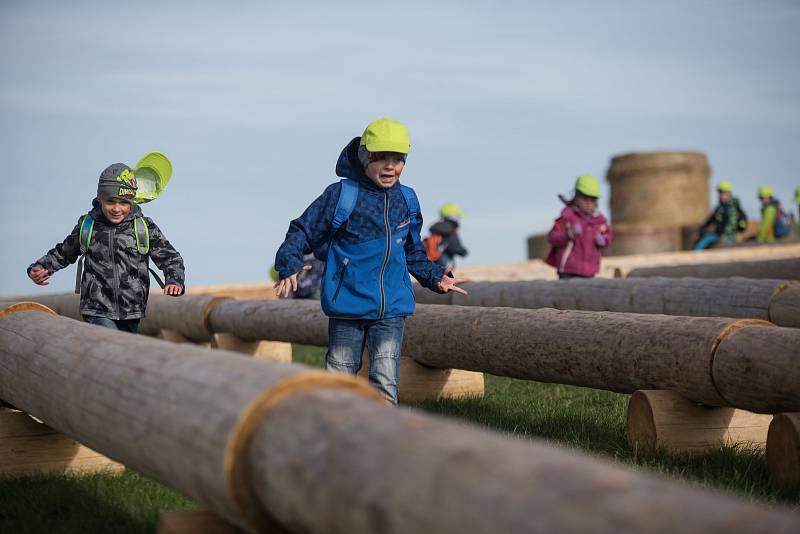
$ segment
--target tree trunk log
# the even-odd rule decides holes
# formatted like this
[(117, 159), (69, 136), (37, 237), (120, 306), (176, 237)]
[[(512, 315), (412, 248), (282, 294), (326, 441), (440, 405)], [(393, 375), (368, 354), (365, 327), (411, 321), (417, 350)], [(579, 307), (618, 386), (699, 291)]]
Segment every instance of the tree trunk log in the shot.
[(800, 279), (800, 258), (763, 260), (747, 262), (715, 263), (637, 268), (630, 271), (627, 277), (653, 277), (657, 276), (675, 278), (685, 277), (702, 278), (722, 278), (737, 277), (794, 280)]
[(797, 532), (800, 516), (717, 495), (638, 473), (540, 443), (511, 440), (495, 434), (365, 400), (352, 389), (364, 382), (331, 373), (305, 372), (302, 367), (261, 361), (99, 329), (35, 312), (19, 312), (0, 319), (0, 396), (80, 441), (188, 495), (233, 522), (255, 531), (278, 524), (293, 532), (405, 533), (430, 532), (462, 534), (505, 532), (674, 532), (674, 517), (680, 517), (682, 532)]
[(626, 434), (631, 448), (653, 452), (658, 450), (673, 454), (703, 454), (718, 449), (723, 445), (742, 444), (746, 446), (763, 448), (766, 442), (771, 416), (728, 407), (709, 407), (692, 402), (671, 391), (635, 391), (629, 401), (626, 423)]
[(231, 334), (222, 334), (218, 333), (213, 335), (211, 343), (211, 348), (237, 352), (253, 356), (254, 358), (289, 363), (292, 361), (292, 348), (291, 343), (266, 341), (245, 341)]
[(786, 487), (795, 487), (800, 485), (800, 413), (781, 413), (775, 415), (769, 427), (766, 454), (769, 470), (772, 478), (778, 485)]
[(145, 318), (141, 322), (139, 331), (146, 335), (156, 336), (162, 330), (172, 330), (195, 342), (210, 342), (213, 334), (207, 323), (207, 318), (210, 311), (214, 306), (228, 299), (227, 297), (217, 297), (212, 295), (172, 297), (163, 295), (152, 295), (149, 300)]
[[(571, 384), (628, 393), (641, 389), (659, 389), (675, 391), (693, 401), (714, 406), (732, 406), (752, 411), (800, 411), (800, 367), (783, 365), (796, 359), (800, 344), (800, 330), (772, 326), (760, 321), (597, 312), (419, 305), (415, 315), (407, 319), (403, 353), (422, 364), (443, 369), (456, 368), (524, 379)], [(233, 333), (244, 339), (269, 339), (315, 345), (327, 345), (327, 321), (316, 302), (274, 301), (227, 301), (215, 307), (208, 318), (212, 331)], [(770, 347), (772, 362), (782, 362), (780, 369), (761, 365), (762, 352), (759, 346), (763, 341)], [(751, 369), (759, 369), (759, 381), (751, 388), (752, 373), (743, 357), (752, 358)], [(761, 386), (761, 379), (765, 385), (771, 380), (780, 386), (773, 390)], [(723, 399), (717, 388), (728, 392)], [(778, 375), (769, 378), (771, 370)], [(717, 346), (725, 346), (721, 354)]]
[(800, 327), (800, 283), (777, 280), (749, 279), (682, 279), (660, 278), (606, 279), (596, 278), (558, 281), (476, 282), (462, 285), (470, 292), (467, 296), (456, 293), (438, 294), (416, 285), (415, 294), (418, 303), (492, 307), (543, 308), (688, 316), (769, 319), (781, 326)]

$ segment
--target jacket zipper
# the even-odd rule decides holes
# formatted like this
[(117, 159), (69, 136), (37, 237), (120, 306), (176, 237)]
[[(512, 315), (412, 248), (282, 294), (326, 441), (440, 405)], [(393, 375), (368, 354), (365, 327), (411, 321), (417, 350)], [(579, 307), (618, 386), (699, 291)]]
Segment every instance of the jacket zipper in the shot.
[(112, 226), (109, 241), (110, 241), (109, 246), (112, 262), (112, 271), (113, 279), (114, 297), (117, 319), (121, 319), (119, 300), (118, 282), (116, 260), (116, 250), (114, 246), (115, 238), (116, 228)]
[(386, 250), (382, 266), (380, 272), (380, 292), (381, 298), (379, 314), (379, 319), (383, 319), (385, 312), (385, 300), (384, 277), (385, 270), (388, 262), (391, 246), (391, 234), (388, 215), (389, 213), (389, 200), (388, 191), (384, 190), (385, 201), (384, 214), (384, 219), (386, 234)]
[(332, 299), (333, 302), (336, 302), (337, 299), (342, 286), (346, 270), (349, 264), (349, 258), (345, 257), (343, 260), (343, 266), (340, 271), (338, 284)]

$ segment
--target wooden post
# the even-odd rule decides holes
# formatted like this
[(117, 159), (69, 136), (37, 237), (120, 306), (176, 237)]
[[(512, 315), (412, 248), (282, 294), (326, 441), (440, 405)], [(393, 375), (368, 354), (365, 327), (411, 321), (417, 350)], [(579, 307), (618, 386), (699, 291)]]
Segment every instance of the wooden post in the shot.
[(190, 510), (186, 511), (170, 511), (161, 513), (156, 527), (156, 534), (239, 534), (245, 531), (228, 522), (212, 511), (206, 510)]
[(651, 452), (659, 450), (672, 454), (690, 454), (699, 455), (714, 451), (723, 445), (741, 444), (750, 447), (763, 448), (766, 442), (771, 416), (728, 407), (712, 407), (700, 405), (670, 391), (654, 390), (641, 390), (633, 393), (629, 401), (626, 422), (626, 434), (631, 448)]
[(292, 362), (292, 347), (291, 343), (281, 342), (259, 341), (245, 341), (231, 334), (218, 333), (213, 335), (211, 343), (212, 348), (238, 352), (250, 355), (257, 359), (263, 359), (273, 361), (288, 363)]
[(329, 373), (310, 372), (299, 366), (262, 362), (138, 336), (125, 336), (63, 318), (32, 312), (18, 312), (0, 319), (0, 396), (58, 429), (193, 498), (226, 519), (251, 531), (273, 531), (276, 526), (307, 533), (433, 532), (471, 534), (519, 532), (673, 533), (677, 516), (683, 533), (796, 532), (800, 526), (800, 515), (698, 490), (537, 442), (524, 441), (386, 405), (362, 379)]
[(775, 415), (769, 427), (766, 452), (767, 462), (772, 479), (780, 486), (793, 487), (800, 485), (800, 413), (780, 413)]
[(6, 408), (0, 408), (0, 476), (54, 473), (83, 473), (106, 472), (118, 473), (124, 471), (124, 466), (89, 448), (35, 420), (22, 411)]
[[(409, 357), (404, 356), (400, 358), (399, 379), (399, 401), (409, 403), (427, 400), (454, 399), (469, 397), (484, 397), (484, 373), (454, 369), (440, 369), (423, 366)], [(362, 367), (358, 374), (368, 381), (370, 364), (368, 350), (362, 356)]]
[(710, 278), (728, 278), (732, 277), (763, 278), (789, 280), (800, 280), (800, 258), (788, 258), (786, 259), (774, 259), (754, 261), (745, 261), (725, 263), (712, 263), (688, 265), (681, 265), (635, 268), (628, 273), (628, 277), (650, 277), (655, 276), (676, 278), (681, 277)]

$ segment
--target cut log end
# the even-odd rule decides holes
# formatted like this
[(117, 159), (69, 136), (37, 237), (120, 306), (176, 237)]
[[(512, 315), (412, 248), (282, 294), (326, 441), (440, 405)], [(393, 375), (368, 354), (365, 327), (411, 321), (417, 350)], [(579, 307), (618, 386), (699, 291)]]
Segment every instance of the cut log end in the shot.
[(785, 487), (795, 487), (800, 485), (800, 413), (781, 413), (775, 415), (769, 427), (766, 452), (767, 463), (772, 479), (777, 485)]
[(0, 311), (0, 318), (21, 311), (34, 311), (42, 313), (46, 313), (52, 315), (58, 315), (54, 310), (44, 305), (35, 302), (27, 301), (23, 301), (11, 305)]
[(674, 391), (635, 391), (629, 402), (626, 429), (629, 444), (635, 450), (651, 452), (659, 450), (671, 454), (682, 454), (703, 455), (718, 449), (724, 445), (743, 445), (747, 447), (763, 448), (766, 442), (771, 416), (730, 408), (710, 407), (697, 404), (684, 398)]

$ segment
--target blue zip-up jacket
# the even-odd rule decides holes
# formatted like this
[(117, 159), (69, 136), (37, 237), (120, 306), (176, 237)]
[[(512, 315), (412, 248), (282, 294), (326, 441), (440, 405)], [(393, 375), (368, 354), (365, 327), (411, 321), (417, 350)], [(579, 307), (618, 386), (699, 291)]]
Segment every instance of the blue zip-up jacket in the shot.
[(437, 291), (444, 269), (427, 259), (419, 234), (423, 219), (419, 213), (414, 221), (409, 220), (410, 212), (399, 182), (387, 189), (377, 186), (366, 175), (357, 155), (360, 138), (356, 137), (343, 149), (336, 165), (336, 175), (357, 181), (359, 187), (355, 206), (349, 217), (335, 233), (331, 235), (333, 217), (341, 189), (340, 182), (332, 184), (296, 219), (291, 222), (285, 239), (276, 254), (275, 267), (282, 280), (300, 271), (304, 264), (302, 254), (312, 251), (326, 263), (321, 290), (322, 310), (330, 317), (361, 319), (379, 319), (413, 315), (415, 304), (409, 272), (425, 287)]

